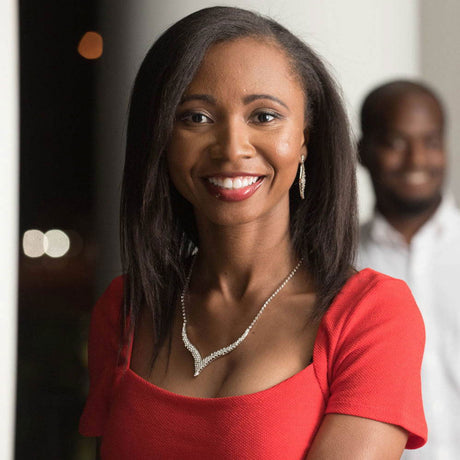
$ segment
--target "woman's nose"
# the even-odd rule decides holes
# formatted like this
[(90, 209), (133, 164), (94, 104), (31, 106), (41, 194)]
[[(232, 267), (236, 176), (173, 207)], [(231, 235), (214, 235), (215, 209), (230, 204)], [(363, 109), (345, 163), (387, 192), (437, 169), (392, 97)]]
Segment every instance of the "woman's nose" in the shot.
[(244, 120), (227, 120), (216, 127), (215, 139), (210, 148), (211, 159), (229, 160), (230, 161), (243, 158), (251, 158), (254, 154), (254, 147), (251, 142), (250, 128)]

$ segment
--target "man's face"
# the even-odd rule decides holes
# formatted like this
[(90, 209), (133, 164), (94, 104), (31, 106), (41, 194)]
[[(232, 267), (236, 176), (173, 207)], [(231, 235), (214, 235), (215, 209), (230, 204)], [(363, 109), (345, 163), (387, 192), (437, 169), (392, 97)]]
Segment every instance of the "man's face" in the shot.
[(369, 169), (373, 181), (378, 203), (385, 204), (398, 212), (410, 214), (418, 214), (436, 205), (441, 197), (446, 161), (446, 155), (444, 149), (442, 113), (436, 101), (428, 95), (417, 93), (409, 93), (392, 101), (386, 101), (381, 119), (383, 123), (371, 139), (365, 139), (363, 143), (363, 161)]

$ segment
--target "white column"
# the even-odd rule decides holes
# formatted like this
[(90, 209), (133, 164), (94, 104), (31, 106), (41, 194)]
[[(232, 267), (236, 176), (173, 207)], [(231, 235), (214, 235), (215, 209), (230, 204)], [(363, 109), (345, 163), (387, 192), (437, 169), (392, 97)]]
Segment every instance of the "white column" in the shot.
[(449, 185), (456, 197), (457, 203), (460, 203), (460, 95), (458, 82), (460, 73), (460, 54), (459, 50), (460, 36), (460, 29), (458, 23), (460, 16), (460, 2), (456, 0), (445, 0), (441, 1), (421, 0), (421, 67), (423, 79), (437, 90), (444, 101), (448, 117), (447, 133), (448, 137), (448, 149), (450, 154)]
[(17, 273), (18, 209), (18, 149), (19, 145), (18, 122), (18, 58), (17, 1), (7, 0), (0, 3), (0, 84), (0, 213), (2, 222), (0, 228), (0, 344), (2, 368), (0, 390), (0, 459), (13, 459), (15, 398), (17, 306)]

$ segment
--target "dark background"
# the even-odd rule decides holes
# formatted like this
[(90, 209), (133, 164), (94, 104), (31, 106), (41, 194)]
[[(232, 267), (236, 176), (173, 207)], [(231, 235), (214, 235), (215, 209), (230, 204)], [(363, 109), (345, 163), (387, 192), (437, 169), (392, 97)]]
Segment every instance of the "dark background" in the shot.
[(31, 228), (45, 232), (54, 228), (64, 230), (71, 238), (71, 250), (63, 257), (54, 259), (45, 255), (36, 259), (27, 258), (21, 250), (19, 258), (18, 368), (15, 459), (29, 459), (89, 459), (93, 457), (93, 440), (87, 440), (77, 434), (78, 419), (84, 403), (88, 385), (86, 366), (86, 342), (90, 311), (94, 302), (95, 263), (99, 251), (94, 242), (94, 181), (93, 177), (95, 152), (93, 127), (96, 80), (98, 60), (87, 60), (77, 53), (77, 46), (84, 33), (90, 30), (97, 31), (97, 1), (77, 0), (53, 1), (19, 0), (20, 40), (20, 249), (24, 232)]

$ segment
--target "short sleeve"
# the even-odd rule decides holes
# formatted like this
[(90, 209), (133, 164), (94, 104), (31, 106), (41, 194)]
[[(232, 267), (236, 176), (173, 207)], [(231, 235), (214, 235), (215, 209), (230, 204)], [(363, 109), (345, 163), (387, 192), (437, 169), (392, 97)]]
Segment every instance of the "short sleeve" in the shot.
[[(421, 315), (409, 289), (404, 282), (378, 274), (377, 278), (371, 278), (364, 292), (342, 320), (332, 321), (334, 329), (330, 331), (328, 358), (329, 397), (327, 402), (326, 413), (335, 413), (359, 416), (400, 426), (408, 432), (409, 436), (406, 448), (419, 448), (427, 441), (427, 429), (423, 410), (420, 375), (425, 339), (425, 330)], [(345, 297), (338, 303), (351, 300)]]
[(91, 318), (88, 345), (88, 362), (90, 383), (89, 392), (83, 412), (80, 419), (79, 430), (82, 435), (94, 437), (103, 435), (105, 423), (109, 413), (111, 396), (119, 357), (120, 343), (120, 318), (123, 290), (123, 281), (122, 276), (114, 279), (94, 307)]

